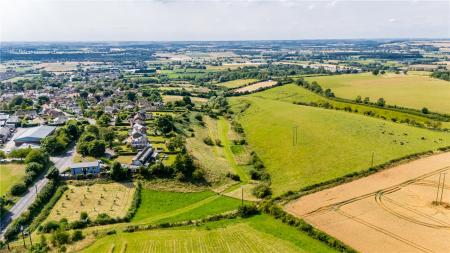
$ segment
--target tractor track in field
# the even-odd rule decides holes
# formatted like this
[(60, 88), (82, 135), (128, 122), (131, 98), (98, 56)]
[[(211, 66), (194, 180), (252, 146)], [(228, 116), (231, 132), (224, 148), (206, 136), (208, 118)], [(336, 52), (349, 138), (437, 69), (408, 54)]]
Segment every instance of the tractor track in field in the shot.
[[(367, 227), (412, 247), (422, 252), (434, 252), (433, 250), (418, 244), (398, 234), (371, 223), (361, 218), (356, 215), (352, 215), (343, 210), (342, 207), (365, 199), (372, 198), (381, 209), (402, 220), (426, 227), (436, 229), (450, 230), (450, 224), (437, 218), (411, 207), (406, 204), (399, 202), (389, 197), (389, 194), (397, 192), (407, 186), (411, 185), (415, 185), (427, 187), (437, 187), (438, 183), (428, 178), (437, 175), (442, 172), (450, 171), (450, 166), (446, 166), (395, 185), (373, 192), (365, 194), (339, 202), (323, 206), (303, 215), (304, 218), (315, 215), (322, 214), (328, 212), (333, 212), (343, 216), (348, 219)], [(450, 186), (443, 185), (445, 189), (450, 189)]]

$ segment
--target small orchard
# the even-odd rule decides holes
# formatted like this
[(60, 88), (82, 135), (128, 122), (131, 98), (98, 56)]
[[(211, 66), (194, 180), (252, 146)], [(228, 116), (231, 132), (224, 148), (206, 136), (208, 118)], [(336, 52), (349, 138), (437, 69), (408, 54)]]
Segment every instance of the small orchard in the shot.
[(110, 183), (106, 184), (98, 184), (78, 186), (73, 185), (69, 185), (67, 190), (58, 201), (52, 210), (47, 220), (59, 221), (64, 218), (70, 222), (80, 219), (80, 215), (84, 212), (88, 214), (88, 218), (92, 220), (97, 218), (98, 214), (106, 214), (112, 218), (121, 217), (125, 216), (131, 204), (135, 192), (135, 188), (132, 183)]

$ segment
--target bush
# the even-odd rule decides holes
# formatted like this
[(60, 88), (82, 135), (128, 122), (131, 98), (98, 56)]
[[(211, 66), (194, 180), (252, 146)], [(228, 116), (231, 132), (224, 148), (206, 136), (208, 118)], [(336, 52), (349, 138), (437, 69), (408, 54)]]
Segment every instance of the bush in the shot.
[(228, 172), (226, 175), (227, 177), (235, 181), (239, 181), (237, 182), (241, 181), (240, 178), (240, 176), (236, 174)]
[(83, 220), (88, 220), (88, 216), (87, 212), (81, 212), (80, 215), (80, 220), (85, 221)]
[(100, 213), (95, 220), (95, 223), (101, 225), (103, 225), (111, 223), (115, 220), (111, 218), (108, 214), (104, 213)]
[(83, 239), (84, 239), (84, 238), (83, 234), (81, 230), (77, 230), (73, 231), (73, 233), (71, 237), (71, 241), (74, 242), (79, 241)]
[(69, 241), (69, 234), (65, 231), (61, 230), (57, 230), (52, 234), (51, 241), (54, 246), (61, 246), (68, 243)]
[(217, 139), (216, 138), (215, 143), (216, 145), (220, 147), (222, 147), (222, 145), (221, 140)]
[(44, 168), (44, 166), (36, 162), (31, 162), (27, 164), (25, 168), (26, 173), (33, 172), (37, 174), (43, 170)]
[(38, 227), (39, 232), (45, 233), (49, 233), (58, 230), (60, 228), (59, 223), (55, 221), (49, 221), (47, 222)]
[(254, 188), (253, 187), (252, 194), (255, 196), (259, 198), (265, 198), (272, 195), (272, 192), (270, 188), (267, 184), (259, 184), (259, 185)]
[(14, 185), (13, 185), (11, 189), (11, 194), (14, 196), (20, 196), (26, 192), (27, 190), (27, 188), (25, 184), (23, 183), (18, 183)]
[(238, 215), (245, 218), (245, 217), (249, 217), (254, 215), (259, 214), (259, 211), (255, 204), (246, 204), (244, 205), (239, 206), (238, 211)]
[(196, 114), (195, 117), (196, 120), (201, 121), (203, 120), (202, 115), (200, 114)]
[(87, 227), (88, 223), (85, 221), (78, 220), (71, 222), (69, 225), (70, 228), (73, 229), (79, 229)]
[(211, 138), (209, 137), (205, 137), (203, 140), (203, 141), (206, 145), (213, 146), (214, 144)]
[(195, 180), (200, 180), (204, 179), (205, 174), (203, 170), (198, 168), (196, 168), (192, 174), (192, 179)]

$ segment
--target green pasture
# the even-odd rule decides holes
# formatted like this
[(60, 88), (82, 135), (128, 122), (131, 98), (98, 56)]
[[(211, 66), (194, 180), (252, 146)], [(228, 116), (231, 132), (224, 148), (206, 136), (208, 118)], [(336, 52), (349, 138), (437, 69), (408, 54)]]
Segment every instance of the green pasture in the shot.
[(2, 196), (9, 192), (10, 188), (15, 184), (22, 182), (24, 178), (25, 174), (25, 165), (23, 164), (11, 163), (4, 164), (6, 163), (0, 163), (0, 196)]
[[(450, 134), (400, 124), (347, 112), (297, 105), (268, 98), (252, 96), (243, 96), (230, 99), (233, 110), (238, 112), (250, 105), (238, 118), (245, 131), (247, 140), (252, 148), (263, 161), (271, 176), (273, 192), (276, 196), (291, 190), (297, 190), (303, 187), (366, 169), (370, 167), (372, 154), (374, 154), (374, 165), (381, 164), (395, 158), (418, 152), (431, 150), (450, 145)], [(297, 131), (297, 141), (292, 137)]]

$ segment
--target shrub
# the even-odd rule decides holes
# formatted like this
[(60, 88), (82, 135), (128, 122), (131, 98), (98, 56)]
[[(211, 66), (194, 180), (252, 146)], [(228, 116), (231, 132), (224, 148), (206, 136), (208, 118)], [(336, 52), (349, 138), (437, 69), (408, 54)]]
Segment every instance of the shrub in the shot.
[(221, 140), (217, 139), (216, 138), (215, 143), (216, 145), (220, 147), (222, 147), (222, 145)]
[(252, 194), (257, 197), (260, 198), (265, 198), (272, 195), (272, 192), (270, 188), (267, 184), (259, 184), (259, 185), (252, 189)]
[(84, 238), (83, 234), (81, 230), (77, 230), (73, 231), (73, 233), (71, 237), (71, 241), (74, 242), (79, 241), (83, 239), (84, 239)]
[(41, 172), (44, 168), (44, 166), (36, 162), (31, 162), (27, 164), (25, 169), (26, 173), (33, 172), (37, 174), (37, 173)]
[(80, 215), (80, 220), (82, 220), (83, 221), (88, 219), (88, 215), (87, 212), (81, 212)]
[(241, 181), (240, 178), (240, 176), (236, 174), (228, 172), (226, 175), (226, 176), (235, 181)]
[(11, 189), (11, 194), (14, 196), (20, 196), (26, 192), (27, 190), (27, 188), (25, 184), (23, 183), (18, 183), (14, 185), (13, 185)]
[(259, 213), (259, 211), (256, 205), (252, 204), (247, 204), (239, 206), (238, 211), (238, 215), (245, 218), (245, 217), (249, 217), (255, 215)]
[(55, 221), (49, 221), (47, 222), (38, 227), (39, 232), (45, 233), (49, 233), (58, 230), (60, 228), (59, 223)]
[(203, 179), (205, 174), (203, 170), (199, 168), (197, 168), (193, 171), (192, 175), (192, 179), (195, 180), (201, 180)]
[(213, 146), (214, 144), (211, 138), (209, 137), (205, 137), (203, 140), (203, 141), (206, 145)]
[(196, 114), (195, 117), (196, 120), (201, 121), (203, 120), (202, 115), (200, 114)]
[(111, 218), (108, 214), (104, 213), (100, 213), (95, 220), (96, 225), (97, 224), (102, 225), (108, 224), (113, 222), (111, 221), (115, 220)]
[(68, 243), (69, 241), (69, 235), (66, 231), (60, 230), (56, 230), (58, 231), (53, 232), (51, 239), (52, 244), (55, 246), (61, 246)]

